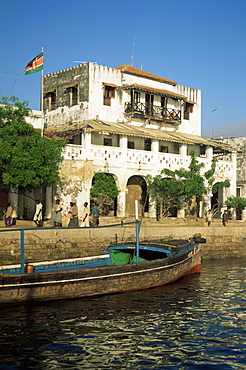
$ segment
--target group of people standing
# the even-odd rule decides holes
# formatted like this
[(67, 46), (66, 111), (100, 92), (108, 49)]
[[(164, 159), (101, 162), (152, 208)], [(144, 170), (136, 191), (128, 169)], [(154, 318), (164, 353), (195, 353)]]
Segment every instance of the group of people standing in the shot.
[[(78, 207), (75, 201), (71, 201), (69, 210), (67, 216), (69, 220), (68, 227), (86, 227), (93, 226), (95, 227), (99, 225), (99, 207), (94, 203), (92, 204), (91, 213), (88, 207), (88, 202), (85, 202), (83, 207), (82, 214), (82, 221), (79, 225)], [(63, 207), (58, 198), (55, 203), (54, 212), (53, 210), (52, 216), (50, 221), (53, 222), (53, 227), (62, 227), (62, 215)], [(36, 199), (36, 207), (34, 216), (33, 220), (38, 227), (43, 227), (42, 218), (42, 205), (40, 201)], [(92, 216), (92, 219), (90, 223), (90, 216)]]
[[(67, 216), (69, 220), (68, 227), (91, 227), (89, 226), (97, 227), (99, 224), (99, 207), (93, 201), (91, 211), (88, 206), (88, 202), (84, 203), (82, 211), (82, 220), (80, 224), (79, 220), (78, 211), (78, 207), (75, 202), (70, 202), (70, 207)], [(62, 227), (62, 220), (63, 206), (58, 198), (55, 203), (54, 209), (50, 221), (53, 222), (53, 227)], [(4, 212), (3, 218), (4, 216), (5, 227), (10, 227), (16, 224), (16, 213), (13, 209), (10, 203), (8, 203)], [(43, 206), (41, 202), (37, 198), (36, 205), (33, 220), (37, 227), (43, 227)]]
[[(10, 203), (7, 203), (7, 205), (5, 211), (3, 215), (4, 223), (5, 223), (5, 227), (10, 227), (16, 225), (17, 215), (15, 208), (14, 210)], [(35, 214), (34, 215), (33, 220), (37, 226), (37, 227), (41, 227), (42, 225), (42, 205), (40, 201), (38, 200), (36, 200)]]
[[(92, 204), (91, 212), (88, 206), (88, 202), (85, 202), (82, 211), (82, 220), (79, 226), (78, 208), (75, 202), (70, 202), (70, 208), (67, 214), (67, 216), (69, 219), (68, 227), (90, 227), (88, 226), (97, 227), (99, 224), (99, 208), (94, 201)], [(63, 207), (61, 204), (59, 199), (56, 199), (55, 205), (51, 220), (54, 224), (53, 227), (62, 227), (62, 215)], [(8, 202), (4, 213), (4, 217), (5, 227), (10, 227), (16, 223), (17, 216), (10, 203)], [(40, 200), (36, 200), (36, 206), (34, 215), (33, 220), (38, 227), (42, 227), (43, 223), (42, 210), (43, 206)], [(206, 215), (206, 222), (210, 227), (213, 219), (213, 212), (209, 209)], [(222, 221), (222, 225), (226, 226), (228, 222), (228, 215), (227, 210), (224, 210), (221, 215)]]
[[(227, 210), (224, 210), (221, 215), (222, 223), (223, 226), (226, 226), (228, 222), (228, 215)], [(208, 210), (207, 214), (206, 215), (206, 221), (208, 225), (208, 226), (212, 226), (211, 225), (213, 218), (213, 214), (211, 210)]]
[[(92, 203), (91, 213), (88, 207), (88, 202), (85, 202), (83, 207), (82, 214), (82, 221), (80, 225), (79, 224), (78, 212), (78, 208), (75, 202), (70, 202), (70, 208), (68, 212), (67, 216), (70, 220), (69, 221), (68, 227), (87, 227), (91, 226), (95, 227), (99, 225), (99, 207), (95, 204), (97, 203)], [(90, 215), (92, 216), (91, 225), (90, 224)]]

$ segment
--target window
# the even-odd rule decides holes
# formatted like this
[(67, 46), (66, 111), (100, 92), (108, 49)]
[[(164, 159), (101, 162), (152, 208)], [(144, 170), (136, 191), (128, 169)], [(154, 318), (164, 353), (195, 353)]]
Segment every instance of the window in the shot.
[(192, 103), (186, 102), (184, 104), (184, 119), (190, 120), (189, 119), (190, 112), (191, 114), (193, 111), (193, 107), (194, 105)]
[(145, 139), (144, 144), (144, 150), (151, 151), (151, 139)]
[(104, 138), (104, 144), (102, 145), (107, 146), (112, 146), (112, 139), (110, 138)]
[(165, 146), (161, 145), (160, 148), (160, 152), (164, 153), (168, 153), (168, 146)]
[(78, 103), (78, 85), (74, 85), (76, 86), (72, 86), (71, 89), (71, 106), (79, 104)]
[(133, 103), (134, 103), (133, 107), (134, 111), (139, 111), (140, 109), (140, 92), (136, 91), (134, 91), (133, 100), (134, 98)]
[(130, 107), (130, 111), (132, 112), (136, 111), (134, 112), (139, 112), (141, 113), (140, 95), (140, 92), (133, 90), (131, 90), (131, 102), (128, 106), (129, 109)]
[(202, 145), (200, 147), (200, 155), (205, 155), (206, 154), (205, 147), (206, 146)]
[(78, 84), (74, 84), (70, 85), (64, 86), (65, 92), (63, 93), (69, 93), (70, 99), (70, 103), (69, 101), (70, 106), (73, 106), (78, 104)]
[(166, 112), (167, 104), (167, 98), (165, 96), (161, 96), (161, 109), (162, 107), (161, 111), (161, 115), (164, 116), (165, 116)]
[(69, 134), (71, 135), (67, 135), (66, 138), (68, 139), (68, 143), (71, 144), (80, 145), (82, 144), (81, 135), (82, 134), (78, 134), (74, 135), (75, 134)]
[(135, 147), (135, 142), (131, 141), (128, 141), (127, 147), (130, 149), (134, 149)]
[(49, 103), (49, 109), (52, 110), (56, 109), (56, 91), (52, 91), (54, 92), (50, 92)]
[(48, 110), (52, 110), (56, 109), (56, 89), (51, 89), (44, 92), (44, 98), (48, 98)]
[(114, 98), (115, 98), (115, 92), (116, 86), (105, 85), (104, 88), (104, 105), (112, 106), (111, 105), (111, 99)]
[(241, 197), (241, 187), (237, 187), (236, 190), (236, 197)]
[(154, 95), (152, 95), (148, 93), (146, 93), (145, 96), (145, 111), (146, 115), (153, 115), (153, 107), (154, 99)]
[(136, 91), (134, 91), (134, 103), (139, 103), (140, 101), (140, 92)]

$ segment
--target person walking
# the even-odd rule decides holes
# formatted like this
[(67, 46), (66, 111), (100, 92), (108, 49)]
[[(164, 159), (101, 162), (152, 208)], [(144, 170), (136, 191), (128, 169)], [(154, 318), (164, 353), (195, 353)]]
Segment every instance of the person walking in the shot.
[(39, 201), (41, 200), (36, 200), (36, 204), (35, 213), (33, 219), (33, 220), (37, 226), (38, 227), (42, 227), (42, 210), (43, 206), (41, 202)]
[(99, 208), (94, 201), (92, 204), (91, 214), (92, 212), (92, 225), (93, 227), (97, 227), (99, 224)]
[(15, 226), (17, 222), (17, 214), (16, 209), (17, 208), (13, 207), (12, 218), (12, 226)]
[(10, 204), (11, 203), (7, 203), (7, 206), (5, 214), (4, 212), (5, 227), (11, 227), (12, 223), (11, 224), (12, 218), (12, 216), (13, 210)]
[(91, 226), (89, 224), (89, 215), (88, 202), (85, 202), (84, 205), (82, 212), (82, 222), (80, 226), (81, 227), (87, 227)]
[(53, 227), (62, 227), (62, 210), (63, 208), (61, 204), (59, 199), (57, 199), (56, 202), (52, 217), (51, 221), (55, 222), (54, 223)]
[(211, 210), (208, 210), (206, 217), (206, 219), (208, 226), (211, 226), (212, 220), (212, 214)]
[(80, 226), (78, 224), (78, 208), (76, 204), (76, 202), (70, 202), (70, 211), (68, 212), (68, 216), (70, 219), (68, 226), (69, 227), (76, 227)]
[(224, 210), (222, 217), (222, 222), (223, 226), (226, 226), (228, 222), (228, 215), (226, 210)]

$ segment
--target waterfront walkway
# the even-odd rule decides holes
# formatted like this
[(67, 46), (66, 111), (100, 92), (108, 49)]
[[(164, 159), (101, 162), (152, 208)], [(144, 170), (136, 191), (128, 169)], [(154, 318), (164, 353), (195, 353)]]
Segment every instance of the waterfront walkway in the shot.
[[(192, 227), (197, 226), (204, 227), (208, 227), (207, 222), (202, 218), (187, 218), (183, 219), (173, 218), (168, 218), (162, 221), (158, 221), (152, 220), (146, 218), (142, 220), (142, 226), (154, 226), (165, 227), (169, 226), (174, 227), (185, 227), (190, 226)], [(0, 220), (0, 229), (12, 229), (33, 228), (33, 229), (37, 228), (34, 222), (30, 220), (17, 220), (16, 225), (11, 227), (12, 228), (5, 227), (3, 220)], [(100, 220), (100, 226), (104, 226), (112, 224), (120, 224), (122, 220), (117, 218), (101, 217)], [(246, 226), (246, 222), (239, 220), (229, 220), (229, 221), (226, 227)], [(224, 227), (220, 218), (214, 218), (211, 227), (220, 227), (218, 226)], [(52, 227), (53, 223), (49, 221), (45, 221), (43, 227)], [(128, 222), (132, 222), (135, 220), (132, 218), (130, 219), (124, 219), (123, 221), (124, 223)], [(68, 223), (68, 221), (63, 222), (63, 227), (66, 228)]]

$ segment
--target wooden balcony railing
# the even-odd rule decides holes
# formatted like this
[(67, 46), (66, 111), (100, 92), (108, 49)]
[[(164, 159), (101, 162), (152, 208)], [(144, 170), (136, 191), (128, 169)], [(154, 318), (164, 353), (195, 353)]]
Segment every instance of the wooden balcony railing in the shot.
[(165, 108), (155, 105), (138, 102), (126, 102), (125, 105), (125, 112), (126, 114), (130, 114), (134, 116), (136, 116), (151, 117), (155, 119), (173, 122), (178, 123), (182, 122), (181, 121), (181, 111), (177, 109), (169, 108)]

